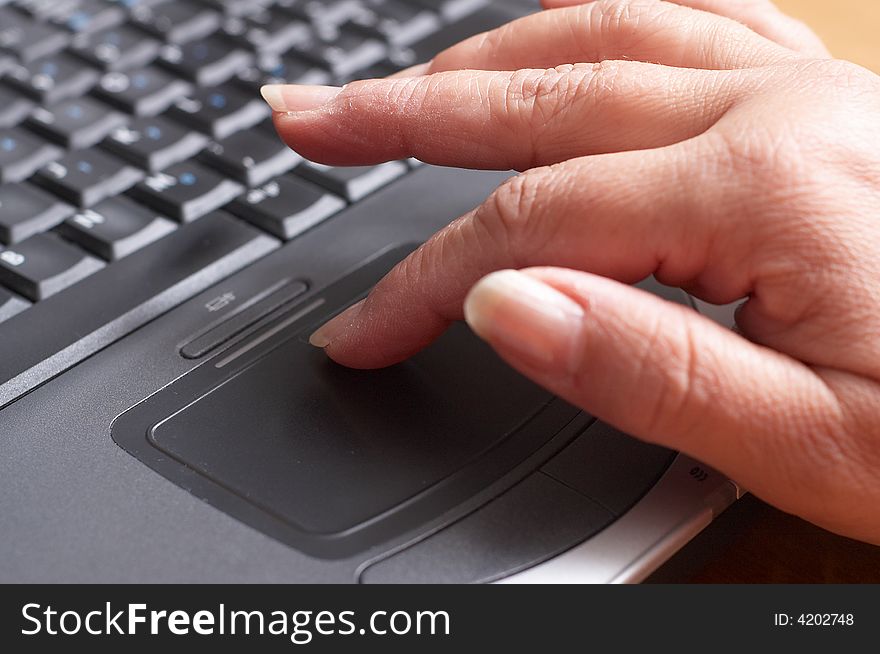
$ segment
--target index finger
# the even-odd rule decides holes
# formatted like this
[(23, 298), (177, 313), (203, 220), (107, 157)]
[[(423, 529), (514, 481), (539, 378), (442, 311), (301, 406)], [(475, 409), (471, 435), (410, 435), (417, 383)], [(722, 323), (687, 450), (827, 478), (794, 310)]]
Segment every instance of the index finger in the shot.
[[(660, 270), (664, 283), (680, 284), (698, 279), (714, 265), (731, 269), (728, 275), (708, 275), (726, 281), (716, 301), (732, 301), (748, 293), (745, 267), (735, 265), (744, 246), (736, 247), (735, 238), (727, 238), (723, 255), (707, 256), (712, 240), (711, 215), (725, 202), (710, 190), (721, 185), (702, 184), (704, 194), (678, 193), (675, 178), (683, 178), (696, 149), (678, 145), (652, 151), (611, 154), (571, 160), (548, 169), (535, 169), (502, 186), (484, 205), (443, 229), (385, 277), (365, 299), (319, 329), (312, 337), (312, 344), (326, 349), (328, 355), (339, 363), (356, 368), (379, 368), (404, 360), (435, 340), (453, 321), (461, 319), (464, 298), (474, 283), (487, 274), (498, 269), (548, 265), (579, 269), (632, 283)], [(690, 175), (687, 184), (701, 184)], [(746, 238), (742, 230), (734, 233)]]

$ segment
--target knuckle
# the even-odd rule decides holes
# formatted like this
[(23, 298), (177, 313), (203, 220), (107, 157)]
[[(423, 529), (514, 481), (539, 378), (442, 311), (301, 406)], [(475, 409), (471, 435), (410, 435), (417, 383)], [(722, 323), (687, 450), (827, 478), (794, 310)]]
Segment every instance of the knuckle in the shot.
[[(546, 169), (533, 169), (507, 180), (493, 192), (487, 200), (475, 213), (474, 219), (481, 231), (486, 233), (512, 257), (524, 257), (525, 253), (534, 251), (546, 238), (543, 216), (537, 209), (547, 191), (548, 183)], [(524, 261), (516, 260), (517, 266)]]
[[(701, 365), (696, 336), (689, 320), (681, 319), (680, 324), (673, 326), (658, 317), (653, 323), (644, 340), (644, 346), (639, 358), (639, 368), (636, 377), (636, 388), (656, 388), (650, 408), (645, 414), (646, 430), (650, 433), (665, 433), (672, 429), (684, 437), (696, 431), (693, 425), (686, 424), (702, 412), (693, 408), (698, 401), (698, 391), (702, 388), (713, 388), (711, 384), (700, 384), (698, 377), (708, 369)], [(663, 376), (659, 380), (655, 377), (659, 372)], [(662, 356), (661, 363), (656, 360), (658, 356)]]

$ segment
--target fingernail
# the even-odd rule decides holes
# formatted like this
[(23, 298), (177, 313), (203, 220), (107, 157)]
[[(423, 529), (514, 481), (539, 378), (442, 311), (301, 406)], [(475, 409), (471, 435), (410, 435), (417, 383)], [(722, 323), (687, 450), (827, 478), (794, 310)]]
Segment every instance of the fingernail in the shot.
[(502, 270), (486, 276), (472, 288), (464, 303), (464, 319), (480, 337), (523, 358), (525, 362), (533, 366), (546, 367), (570, 364), (573, 339), (578, 332), (584, 315), (581, 305), (554, 288), (530, 276), (515, 270)]
[(361, 301), (350, 307), (327, 322), (310, 335), (309, 339), (309, 343), (314, 346), (320, 348), (325, 348), (342, 333), (350, 327), (353, 320), (359, 311), (363, 301)]
[(275, 112), (287, 113), (305, 111), (316, 109), (328, 103), (340, 93), (341, 87), (309, 85), (280, 84), (263, 85), (260, 90), (263, 98)]

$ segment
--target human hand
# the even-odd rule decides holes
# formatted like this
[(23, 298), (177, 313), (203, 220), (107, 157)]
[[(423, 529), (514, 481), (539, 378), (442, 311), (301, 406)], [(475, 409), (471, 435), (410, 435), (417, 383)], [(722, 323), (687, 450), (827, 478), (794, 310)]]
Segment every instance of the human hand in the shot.
[[(459, 44), (405, 77), (352, 83), (343, 88), (271, 87), (266, 90), (282, 138), (307, 158), (332, 165), (367, 164), (413, 156), (432, 164), (527, 171), (499, 187), (484, 204), (442, 230), (392, 271), (368, 297), (317, 331), (312, 340), (341, 364), (363, 368), (386, 366), (410, 357), (462, 317), (514, 367), (562, 397), (628, 433), (687, 453), (711, 464), (765, 500), (840, 533), (880, 544), (880, 78), (852, 64), (831, 60), (815, 35), (762, 0), (601, 1), (545, 0), (550, 9)], [(628, 285), (651, 274), (708, 302), (722, 304), (749, 298), (737, 313), (737, 333)]]

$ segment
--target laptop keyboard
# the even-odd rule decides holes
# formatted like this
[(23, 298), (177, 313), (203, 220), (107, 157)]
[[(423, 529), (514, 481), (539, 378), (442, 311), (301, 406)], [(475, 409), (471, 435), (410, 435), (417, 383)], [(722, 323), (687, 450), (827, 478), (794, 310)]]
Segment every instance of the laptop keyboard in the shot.
[[(258, 90), (263, 83), (341, 84), (359, 78), (384, 76), (430, 58), (440, 49), (511, 19), (510, 7), (479, 0), (0, 0), (0, 332), (4, 353), (0, 360), (0, 406), (64, 368), (59, 361), (37, 368), (62, 354), (67, 366), (177, 303), (181, 302), (394, 181), (402, 183), (419, 162), (394, 162), (368, 167), (336, 168), (305, 161), (279, 141)], [(37, 336), (30, 333), (53, 314), (38, 310), (47, 300), (66, 295), (77, 309), (63, 317), (69, 332), (39, 344), (28, 361), (11, 362), (7, 347), (29, 348)], [(140, 319), (119, 321), (138, 310)]]

